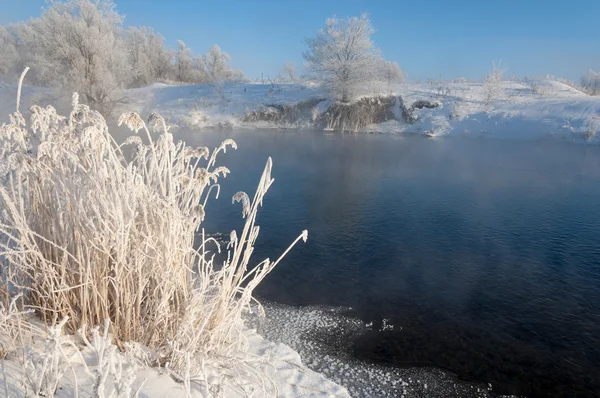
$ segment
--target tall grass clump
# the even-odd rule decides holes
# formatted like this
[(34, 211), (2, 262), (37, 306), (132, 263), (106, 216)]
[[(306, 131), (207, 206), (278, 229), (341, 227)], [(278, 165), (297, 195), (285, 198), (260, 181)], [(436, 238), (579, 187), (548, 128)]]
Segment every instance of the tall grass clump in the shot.
[[(251, 305), (253, 290), (283, 257), (287, 251), (275, 261), (267, 259), (251, 267), (251, 256), (259, 231), (256, 221), (258, 209), (273, 181), (271, 174), (272, 162), (269, 158), (252, 200), (246, 193), (239, 192), (232, 199), (242, 204), (245, 223), (241, 231), (232, 231), (226, 259), (217, 265), (214, 252), (221, 249), (216, 241), (206, 236), (201, 228), (209, 195), (219, 193), (218, 180), (230, 173), (226, 167), (216, 165), (218, 155), (237, 144), (228, 139), (212, 151), (205, 147), (193, 148), (174, 140), (161, 115), (153, 114), (146, 122), (136, 113), (123, 114), (119, 121), (136, 133), (119, 146), (113, 139), (101, 114), (80, 103), (74, 94), (71, 114), (61, 117), (52, 106), (32, 106), (29, 123), (18, 110), (10, 116), (10, 123), (0, 126), (0, 161), (3, 166), (0, 188), (0, 255), (2, 275), (0, 291), (6, 306), (16, 294), (22, 294), (22, 307), (34, 309), (47, 323), (66, 318), (64, 329), (72, 334), (83, 325), (103, 325), (108, 318), (114, 342), (122, 348), (127, 341), (139, 342), (158, 352), (159, 362), (178, 372), (202, 369), (208, 361), (235, 361), (246, 350), (241, 313)], [(305, 230), (287, 249), (308, 236)], [(198, 366), (190, 365), (189, 356), (197, 359)]]

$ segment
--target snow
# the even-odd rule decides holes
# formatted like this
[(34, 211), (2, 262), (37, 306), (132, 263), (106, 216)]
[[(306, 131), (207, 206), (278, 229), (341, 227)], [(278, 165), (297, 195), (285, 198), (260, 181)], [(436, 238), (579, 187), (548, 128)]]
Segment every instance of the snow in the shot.
[[(271, 382), (276, 390), (267, 390), (272, 393), (263, 395), (285, 397), (351, 397), (345, 388), (329, 380), (325, 376), (307, 368), (302, 362), (300, 355), (285, 344), (267, 341), (253, 330), (247, 328), (245, 332), (249, 345), (248, 356), (254, 356), (255, 371), (264, 371), (268, 386)], [(80, 396), (94, 396), (92, 392), (94, 381), (92, 374), (97, 364), (96, 356), (90, 349), (86, 348), (79, 352), (70, 351), (70, 363), (72, 368), (66, 371), (56, 394), (57, 398)], [(139, 397), (156, 398), (179, 396), (186, 396), (186, 391), (183, 383), (179, 383), (170, 376), (165, 368), (135, 367), (135, 380), (132, 385), (132, 391), (139, 391)], [(25, 377), (22, 364), (19, 356), (11, 356), (1, 362), (4, 370), (0, 377), (0, 396), (5, 396), (8, 390), (8, 397), (22, 397), (26, 395), (23, 381)], [(241, 385), (239, 381), (222, 380), (222, 396), (231, 397), (263, 396), (261, 386), (246, 384)], [(191, 380), (190, 397), (206, 397), (211, 396), (204, 387), (202, 380)], [(133, 361), (124, 354), (119, 353), (124, 369), (131, 367)], [(206, 369), (207, 379), (222, 377), (217, 369)], [(109, 378), (105, 392), (107, 397), (115, 390)], [(87, 370), (83, 363), (82, 358), (87, 365)], [(38, 346), (44, 345), (40, 340)]]
[[(268, 104), (287, 105), (314, 98), (326, 98), (326, 94), (323, 89), (316, 87), (306, 87), (302, 85), (288, 84), (275, 84), (225, 83), (222, 87), (217, 84), (210, 84), (183, 86), (167, 85), (154, 85), (126, 91), (127, 102), (121, 106), (123, 110), (133, 111), (146, 115), (156, 112), (161, 113), (169, 122), (182, 127), (193, 128), (218, 127), (249, 127), (243, 121), (244, 117), (248, 112), (263, 108)], [(259, 123), (251, 127), (260, 127)]]
[(417, 111), (420, 117), (419, 121), (413, 125), (407, 126), (400, 123), (384, 128), (381, 132), (407, 132), (424, 133), (431, 132), (435, 135), (462, 135), (517, 139), (535, 139), (545, 137), (552, 137), (557, 139), (581, 141), (590, 121), (600, 116), (600, 97), (592, 97), (558, 81), (538, 81), (530, 84), (519, 82), (501, 82), (502, 95), (492, 103), (486, 113), (484, 98), (484, 86), (478, 83), (416, 84), (404, 84), (398, 91), (408, 105), (418, 100), (440, 101), (441, 107), (432, 110), (424, 109)]

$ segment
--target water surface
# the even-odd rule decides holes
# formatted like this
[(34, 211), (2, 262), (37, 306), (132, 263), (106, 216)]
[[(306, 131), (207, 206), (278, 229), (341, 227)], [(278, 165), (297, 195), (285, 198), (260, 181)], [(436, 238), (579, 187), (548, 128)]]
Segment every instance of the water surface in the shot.
[(492, 383), (496, 391), (534, 396), (595, 396), (600, 390), (600, 147), (545, 141), (517, 141), (459, 138), (429, 139), (418, 136), (347, 135), (304, 132), (240, 131), (178, 133), (189, 143), (214, 146), (225, 137), (234, 137), (240, 148), (220, 158), (233, 172), (222, 184), (221, 199), (210, 203), (205, 228), (227, 232), (241, 226), (241, 208), (229, 200), (238, 189), (252, 194), (268, 155), (273, 157), (275, 182), (258, 217), (261, 232), (254, 259), (275, 258), (304, 229), (309, 229), (309, 242), (295, 248), (257, 291), (265, 299), (288, 304), (322, 304), (352, 306), (355, 315), (378, 324), (385, 318), (394, 323), (395, 331), (371, 332), (354, 342), (356, 357), (400, 366), (433, 365), (453, 370), (464, 378)]

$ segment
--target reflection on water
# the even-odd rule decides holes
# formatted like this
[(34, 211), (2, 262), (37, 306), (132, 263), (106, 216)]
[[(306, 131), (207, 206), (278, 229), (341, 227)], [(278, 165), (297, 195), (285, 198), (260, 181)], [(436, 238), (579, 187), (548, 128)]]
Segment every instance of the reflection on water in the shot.
[(419, 137), (332, 135), (317, 133), (260, 132), (207, 133), (181, 133), (189, 143), (213, 146), (229, 135), (239, 144), (239, 150), (220, 159), (233, 173), (222, 182), (221, 200), (211, 202), (207, 229), (225, 231), (241, 227), (240, 209), (230, 204), (231, 195), (241, 189), (252, 192), (268, 155), (273, 156), (275, 182), (258, 217), (261, 228), (255, 259), (277, 256), (305, 227), (309, 230), (309, 242), (294, 249), (258, 291), (261, 296), (281, 303), (350, 305), (365, 321), (389, 318), (397, 325), (395, 331), (375, 332), (356, 341), (356, 356), (400, 365), (433, 364), (452, 369), (463, 377), (492, 382), (495, 389), (532, 396), (589, 396), (600, 390), (600, 148), (557, 143), (471, 139), (426, 139)]

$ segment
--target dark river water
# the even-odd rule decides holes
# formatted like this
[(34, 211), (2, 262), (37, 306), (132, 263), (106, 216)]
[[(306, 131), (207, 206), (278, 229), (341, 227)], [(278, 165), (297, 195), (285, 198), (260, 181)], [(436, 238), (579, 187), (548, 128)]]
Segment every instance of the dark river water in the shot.
[(205, 227), (210, 231), (227, 232), (242, 225), (240, 205), (231, 205), (231, 196), (240, 189), (252, 194), (268, 155), (274, 159), (274, 182), (258, 218), (261, 231), (254, 259), (276, 258), (303, 229), (309, 229), (309, 242), (296, 247), (256, 292), (268, 300), (295, 305), (318, 304), (352, 306), (354, 315), (378, 325), (384, 318), (395, 326), (394, 331), (370, 332), (356, 340), (354, 354), (360, 358), (399, 366), (432, 365), (447, 368), (466, 379), (492, 383), (496, 392), (555, 397), (600, 396), (600, 147), (543, 141), (517, 141), (482, 139), (429, 139), (418, 136), (346, 135), (303, 132), (236, 132), (177, 133), (190, 144), (214, 146), (224, 138), (234, 137), (240, 148), (219, 158), (233, 173), (221, 182), (221, 198), (210, 203)]

